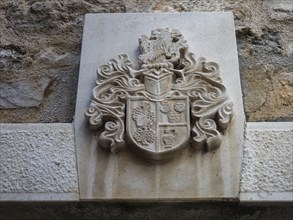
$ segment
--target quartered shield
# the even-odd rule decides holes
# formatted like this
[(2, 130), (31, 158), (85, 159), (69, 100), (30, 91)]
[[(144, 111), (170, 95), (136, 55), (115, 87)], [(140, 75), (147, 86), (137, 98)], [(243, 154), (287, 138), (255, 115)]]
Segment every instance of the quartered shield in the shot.
[(126, 125), (127, 138), (130, 145), (135, 151), (150, 159), (162, 160), (171, 158), (172, 155), (183, 149), (188, 143), (190, 135), (189, 97), (185, 96), (179, 96), (157, 101), (155, 100), (151, 100), (142, 96), (133, 96), (128, 98), (127, 108)]

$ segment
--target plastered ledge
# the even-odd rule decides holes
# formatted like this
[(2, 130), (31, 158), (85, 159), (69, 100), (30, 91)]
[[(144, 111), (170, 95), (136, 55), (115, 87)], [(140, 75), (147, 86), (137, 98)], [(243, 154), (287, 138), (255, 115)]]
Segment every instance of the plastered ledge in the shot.
[(258, 202), (293, 202), (293, 152), (292, 148), (293, 140), (293, 122), (258, 122), (256, 123), (248, 123), (247, 126), (243, 159), (243, 165), (241, 174), (240, 197), (240, 201), (243, 203)]
[(1, 132), (0, 147), (1, 145), (0, 156), (0, 201), (73, 201), (78, 200), (78, 187), (74, 138), (73, 124), (59, 124), (0, 124)]

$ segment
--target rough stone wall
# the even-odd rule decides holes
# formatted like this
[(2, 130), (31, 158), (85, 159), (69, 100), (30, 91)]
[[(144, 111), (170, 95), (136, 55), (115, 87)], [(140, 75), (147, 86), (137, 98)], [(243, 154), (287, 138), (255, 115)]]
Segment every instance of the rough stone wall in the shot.
[(0, 122), (9, 123), (40, 122), (71, 122), (73, 118), (75, 105), (83, 22), (84, 13), (145, 12), (163, 12), (234, 11), (238, 49), (246, 114), (249, 121), (281, 121), (293, 118), (293, 28), (293, 5), (290, 0), (217, 0), (213, 1), (205, 0), (152, 0), (148, 1), (140, 0), (46, 0), (39, 1), (32, 0), (1, 0), (0, 6)]

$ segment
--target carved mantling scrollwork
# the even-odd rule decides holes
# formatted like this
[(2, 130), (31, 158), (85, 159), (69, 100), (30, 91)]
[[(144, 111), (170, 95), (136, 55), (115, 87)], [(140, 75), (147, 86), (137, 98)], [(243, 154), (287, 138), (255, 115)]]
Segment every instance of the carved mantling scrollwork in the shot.
[[(188, 97), (190, 105), (190, 113), (192, 117), (191, 142), (195, 148), (212, 150), (220, 146), (222, 139), (222, 132), (226, 130), (233, 114), (233, 105), (232, 101), (227, 94), (226, 88), (222, 82), (219, 71), (219, 66), (213, 62), (207, 62), (205, 58), (200, 58), (196, 61), (193, 53), (188, 52), (188, 46), (181, 33), (177, 30), (170, 31), (166, 28), (153, 30), (150, 37), (144, 35), (139, 39), (140, 49), (142, 54), (139, 57), (140, 68), (136, 70), (132, 68), (131, 62), (126, 54), (119, 55), (117, 60), (111, 59), (107, 65), (100, 66), (97, 71), (98, 79), (92, 95), (91, 104), (85, 114), (89, 121), (90, 128), (94, 131), (98, 138), (100, 146), (113, 152), (121, 150), (126, 144), (125, 120), (136, 120), (138, 128), (143, 129), (143, 126), (149, 126), (145, 115), (150, 114), (150, 110), (140, 111), (133, 109), (135, 118), (125, 118), (125, 106), (129, 97), (143, 97), (147, 100), (157, 103), (163, 103), (170, 97)], [(164, 143), (167, 143), (166, 138), (177, 133), (168, 128), (164, 132)], [(187, 109), (185, 104), (180, 103), (176, 107), (178, 111)], [(136, 131), (136, 140), (147, 143), (146, 139), (140, 139), (139, 130)], [(149, 135), (148, 141), (155, 141)], [(161, 109), (165, 110), (168, 108), (162, 105)], [(174, 146), (170, 144), (167, 146)]]

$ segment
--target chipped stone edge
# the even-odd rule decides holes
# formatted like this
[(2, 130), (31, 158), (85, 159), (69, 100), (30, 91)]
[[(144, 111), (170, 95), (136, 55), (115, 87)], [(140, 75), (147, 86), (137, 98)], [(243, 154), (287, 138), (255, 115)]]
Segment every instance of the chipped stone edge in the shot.
[(57, 202), (62, 201), (79, 201), (79, 194), (77, 193), (0, 193), (0, 202), (31, 202), (35, 201), (42, 202), (53, 201)]
[[(292, 203), (293, 201), (293, 192), (290, 191), (286, 192), (267, 192), (264, 191), (260, 192), (240, 192), (240, 204), (246, 205), (258, 203), (258, 204), (273, 203), (288, 202)], [(275, 131), (282, 130), (293, 130), (293, 122), (247, 122), (246, 125), (246, 134), (247, 136), (247, 131), (262, 130), (270, 130), (272, 131), (277, 130)], [(241, 190), (241, 188), (238, 189)]]
[[(62, 193), (64, 192), (46, 192), (42, 193), (38, 192), (32, 193), (0, 193), (0, 204), (6, 202), (74, 202), (79, 201), (79, 183), (77, 178), (78, 191), (76, 192)], [(34, 131), (47, 130), (48, 128), (57, 129), (55, 128), (69, 130), (73, 133), (74, 150), (76, 151), (75, 142), (74, 127), (74, 123), (21, 123), (17, 124), (13, 123), (0, 123), (0, 134), (8, 131), (14, 128), (19, 128), (20, 125), (23, 128), (18, 131), (29, 130)], [(77, 165), (76, 161), (76, 169), (78, 173)], [(46, 124), (47, 128), (44, 127)], [(76, 152), (74, 156), (76, 157)]]
[(277, 130), (289, 130), (293, 129), (293, 122), (247, 122), (247, 131), (250, 130), (272, 130), (270, 131)]
[[(59, 129), (63, 129), (68, 130), (68, 129), (72, 130), (73, 133), (74, 129), (74, 124), (72, 123), (18, 123), (0, 123), (0, 133), (3, 133), (11, 130), (12, 129), (17, 129), (20, 131), (24, 131), (28, 130), (33, 131), (39, 131), (48, 130), (49, 128), (54, 129), (58, 128)], [(21, 125), (21, 130), (20, 128)]]
[(279, 202), (293, 202), (293, 192), (266, 192), (262, 191), (264, 192), (241, 192), (240, 195), (240, 203), (244, 204), (247, 203), (260, 203)]

